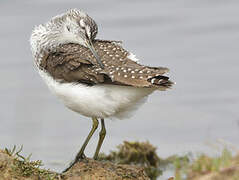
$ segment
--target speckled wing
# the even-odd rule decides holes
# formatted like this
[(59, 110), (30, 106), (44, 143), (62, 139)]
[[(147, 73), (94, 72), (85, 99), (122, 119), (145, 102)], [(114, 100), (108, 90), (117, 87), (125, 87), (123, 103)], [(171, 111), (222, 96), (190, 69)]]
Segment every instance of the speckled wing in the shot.
[(44, 69), (56, 79), (61, 80), (68, 82), (78, 82), (85, 83), (91, 85), (102, 83), (109, 84), (113, 84), (130, 86), (139, 87), (153, 87), (158, 88), (163, 90), (169, 87), (174, 83), (168, 80), (169, 78), (162, 75), (169, 71), (168, 68), (160, 67), (155, 67), (143, 66), (129, 58), (131, 57), (129, 52), (122, 48), (122, 47), (118, 42), (114, 41), (95, 40), (93, 43), (94, 47), (102, 62), (104, 66), (103, 70), (99, 65), (98, 65), (95, 58), (89, 49), (83, 46), (76, 44), (67, 44), (59, 46), (54, 52), (46, 53), (40, 65), (40, 67)]

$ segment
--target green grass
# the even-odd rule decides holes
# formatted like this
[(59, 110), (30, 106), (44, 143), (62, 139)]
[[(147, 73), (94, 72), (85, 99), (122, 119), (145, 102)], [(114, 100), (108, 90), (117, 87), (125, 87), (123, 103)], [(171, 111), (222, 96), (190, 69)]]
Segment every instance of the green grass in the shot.
[(22, 155), (21, 154), (23, 147), (22, 145), (19, 149), (18, 151), (15, 145), (13, 148), (14, 149), (9, 149), (5, 148), (5, 153), (12, 157), (13, 157), (13, 163), (11, 167), (11, 172), (13, 176), (18, 177), (36, 177), (40, 179), (53, 180), (54, 178), (55, 180), (58, 175), (59, 174), (51, 172), (48, 170), (40, 169), (41, 166), (43, 166), (42, 161), (39, 160), (33, 161), (30, 160), (31, 156), (31, 153), (29, 156), (25, 157)]
[[(192, 153), (182, 156), (174, 155), (169, 157), (165, 159), (159, 158), (156, 152), (156, 148), (148, 142), (130, 142), (124, 141), (123, 144), (119, 145), (115, 151), (111, 151), (109, 155), (101, 154), (100, 157), (101, 160), (106, 160), (121, 164), (132, 164), (140, 166), (144, 168), (148, 176), (153, 180), (162, 175), (163, 171), (168, 168), (171, 168), (174, 173), (175, 180), (185, 180), (189, 179), (191, 180), (196, 177), (202, 176), (206, 174), (214, 173), (218, 173), (225, 168), (229, 168), (235, 165), (236, 163), (239, 167), (239, 156), (237, 159), (237, 156), (233, 157), (231, 151), (226, 148), (221, 152), (221, 154), (215, 157), (211, 157), (205, 154), (196, 155), (195, 157)], [(237, 172), (233, 172), (231, 177), (236, 176)], [(239, 180), (239, 178), (235, 179)]]

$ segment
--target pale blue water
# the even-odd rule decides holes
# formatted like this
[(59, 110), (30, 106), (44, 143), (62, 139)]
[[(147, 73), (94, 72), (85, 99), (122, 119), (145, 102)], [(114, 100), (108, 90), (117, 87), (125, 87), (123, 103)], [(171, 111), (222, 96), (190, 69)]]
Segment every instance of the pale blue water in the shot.
[[(153, 144), (157, 146), (159, 155), (163, 157), (176, 153), (185, 153), (190, 151), (215, 152), (204, 142), (214, 142), (218, 139), (222, 139), (233, 144), (238, 147), (239, 131), (239, 60), (239, 18), (239, 1), (235, 0), (222, 1), (200, 0), (166, 1), (162, 0), (156, 1), (101, 1), (97, 0), (89, 1), (84, 0), (80, 1), (35, 1), (31, 0), (19, 1), (1, 1), (0, 2), (0, 50), (1, 54), (0, 67), (0, 79), (1, 83), (0, 92), (0, 117), (1, 121), (0, 130), (0, 147), (9, 147), (24, 144), (24, 150), (25, 154), (33, 153), (33, 159), (42, 159), (46, 168), (52, 168), (60, 171), (72, 159), (84, 140), (91, 126), (91, 120), (68, 110), (50, 92), (33, 67), (31, 54), (28, 40), (33, 26), (45, 22), (51, 17), (63, 12), (70, 8), (79, 8), (84, 10), (95, 19), (99, 26), (98, 38), (104, 39), (123, 40), (125, 47), (135, 53), (142, 63), (154, 66), (168, 66), (171, 70), (170, 76), (177, 83), (172, 90), (153, 94), (145, 105), (130, 119), (122, 121), (106, 121), (107, 131), (107, 136), (102, 148), (102, 152), (108, 152), (124, 140), (137, 140), (142, 141), (149, 140)], [(95, 145), (98, 139), (98, 133), (92, 139), (86, 151), (87, 155), (91, 156), (95, 149)]]

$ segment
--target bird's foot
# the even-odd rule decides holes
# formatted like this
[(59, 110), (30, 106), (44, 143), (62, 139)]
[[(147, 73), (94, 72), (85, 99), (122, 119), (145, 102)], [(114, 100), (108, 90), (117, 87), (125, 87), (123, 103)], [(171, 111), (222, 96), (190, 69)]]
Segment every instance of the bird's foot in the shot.
[(78, 160), (79, 161), (83, 159), (86, 159), (87, 158), (85, 154), (83, 153)]
[(81, 160), (83, 160), (87, 158), (83, 152), (82, 155), (76, 157), (74, 161), (72, 161), (68, 167), (61, 172), (64, 173), (68, 171), (70, 169), (78, 162)]

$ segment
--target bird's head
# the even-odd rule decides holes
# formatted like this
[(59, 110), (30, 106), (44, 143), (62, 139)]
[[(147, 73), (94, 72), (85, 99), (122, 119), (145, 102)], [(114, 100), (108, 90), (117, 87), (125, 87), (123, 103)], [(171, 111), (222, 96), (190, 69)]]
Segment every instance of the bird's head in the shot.
[[(41, 43), (40, 46), (46, 48), (53, 48), (61, 44), (76, 43), (84, 46), (90, 49), (96, 58), (97, 62), (102, 66), (103, 66), (93, 46), (92, 42), (96, 36), (98, 31), (98, 27), (94, 20), (82, 11), (75, 9), (71, 9), (65, 13), (54, 17), (48, 22), (35, 28), (32, 34), (31, 42), (36, 42)], [(34, 43), (31, 44), (34, 46)]]
[[(88, 47), (95, 38), (97, 34), (98, 30), (97, 24), (96, 24), (94, 20), (85, 13), (79, 10), (73, 9), (71, 9), (64, 14), (59, 16), (54, 17), (49, 23), (50, 24), (56, 24), (55, 29), (53, 25), (53, 31), (55, 30), (54, 29), (60, 33), (62, 38), (58, 39), (63, 43), (68, 42), (78, 43), (84, 46)], [(60, 25), (58, 27), (57, 23), (58, 24)]]

